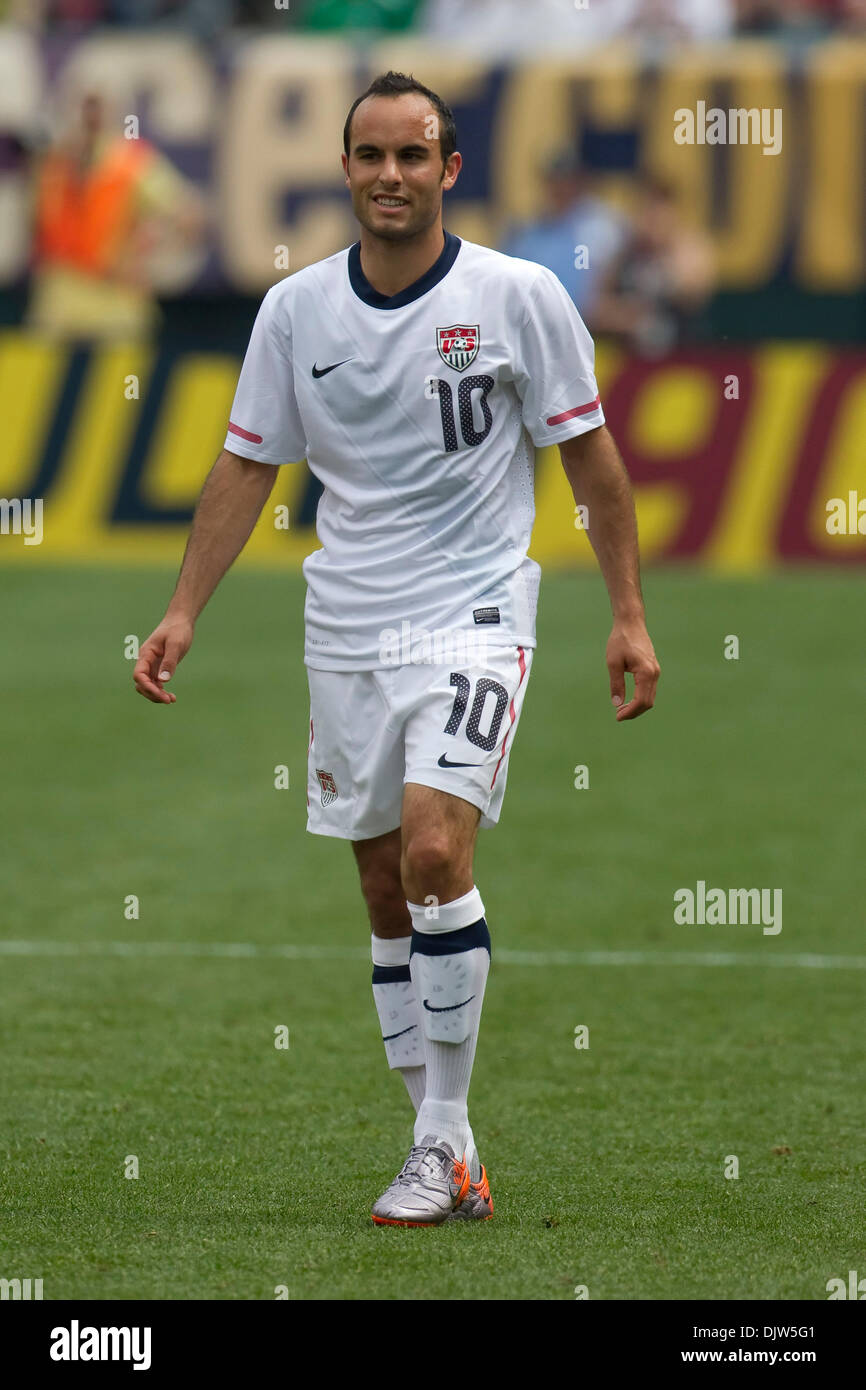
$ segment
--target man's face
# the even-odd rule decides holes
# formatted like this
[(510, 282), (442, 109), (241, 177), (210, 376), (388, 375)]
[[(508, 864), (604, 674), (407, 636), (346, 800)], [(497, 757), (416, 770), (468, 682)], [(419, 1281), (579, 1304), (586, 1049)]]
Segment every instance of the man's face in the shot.
[(547, 196), (548, 206), (555, 215), (561, 215), (568, 211), (579, 199), (583, 191), (582, 180), (576, 173), (555, 172), (548, 175), (547, 182)]
[(645, 195), (636, 215), (636, 228), (639, 243), (651, 252), (665, 250), (671, 243), (676, 235), (678, 224), (677, 208), (672, 199), (650, 190)]
[(421, 234), (435, 223), (441, 212), (442, 193), (454, 185), (461, 165), (461, 155), (454, 153), (443, 168), (440, 147), (438, 113), (420, 93), (408, 93), (395, 97), (371, 97), (364, 100), (353, 114), (349, 156), (343, 155), (343, 164), (356, 218), (364, 229), (387, 240), (402, 241)]

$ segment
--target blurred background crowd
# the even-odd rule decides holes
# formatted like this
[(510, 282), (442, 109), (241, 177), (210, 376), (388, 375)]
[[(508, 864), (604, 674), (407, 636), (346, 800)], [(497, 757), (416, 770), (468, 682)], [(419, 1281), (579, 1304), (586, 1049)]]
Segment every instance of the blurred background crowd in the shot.
[[(177, 542), (221, 437), (241, 358), (262, 293), (275, 281), (350, 244), (358, 236), (340, 165), (344, 113), (375, 74), (391, 67), (414, 73), (454, 108), (464, 167), (445, 204), (446, 226), (457, 235), (545, 265), (559, 277), (594, 335), (604, 402), (634, 479), (648, 557), (699, 557), (737, 570), (779, 557), (866, 560), (862, 534), (827, 538), (823, 502), (862, 487), (866, 405), (866, 203), (866, 0), (355, 0), (0, 0), (0, 411), (18, 421), (0, 460), (0, 496), (24, 488), (53, 500), (54, 539), (64, 555), (115, 548), (115, 556), (167, 554)], [(676, 111), (700, 106), (779, 116), (779, 145), (675, 139)], [(538, 553), (573, 563), (575, 538), (565, 510), (541, 489)], [(299, 526), (279, 541), (279, 561), (308, 553), (318, 493), (309, 476), (289, 499)], [(117, 376), (139, 382), (141, 409), (123, 410)]]
[[(146, 336), (158, 326), (158, 315), (148, 268), (155, 253), (206, 237), (206, 199), (149, 140), (125, 138), (97, 92), (85, 94), (57, 142), (35, 152), (34, 227), (28, 324), (42, 333), (74, 341)], [(637, 178), (628, 213), (616, 208), (596, 192), (593, 178), (573, 150), (563, 150), (544, 168), (544, 197), (539, 216), (510, 230), (501, 247), (506, 253), (542, 264), (557, 273), (591, 330), (621, 342), (639, 354), (657, 355), (701, 333), (700, 312), (714, 288), (713, 259), (709, 239), (681, 219), (674, 189), (659, 178)]]
[(569, 31), (574, 8), (586, 10), (585, 40), (605, 41), (623, 34), (679, 40), (717, 38), (739, 34), (757, 34), (808, 39), (834, 30), (866, 31), (866, 0), (583, 0), (430, 0), (0, 0), (0, 17), (32, 25), (82, 30), (97, 25), (176, 27), (206, 36), (232, 25), (295, 27), (312, 31), (412, 31), (434, 34), (460, 34), (461, 43), (481, 42), (500, 51), (554, 42)]
[[(4, 276), (1, 263), (0, 321), (20, 321), (57, 338), (91, 340), (151, 334), (162, 320), (157, 298), (172, 288), (166, 265), (199, 267), (173, 287), (189, 293), (200, 311), (214, 289), (246, 290), (219, 266), (220, 208), (214, 196), (215, 145), (226, 119), (216, 108), (208, 117), (210, 150), (166, 142), (131, 66), (128, 86), (64, 89), (51, 78), (101, 40), (127, 45), (145, 37), (191, 44), (214, 81), (249, 40), (338, 39), (363, 60), (377, 41), (416, 42), (423, 66), (425, 40), (490, 66), (561, 60), (567, 52), (586, 64), (625, 37), (657, 73), (669, 70), (675, 54), (714, 50), (766, 36), (770, 83), (775, 53), (796, 65), (796, 54), (866, 28), (865, 0), (461, 0), (0, 0), (7, 35), (25, 31), (42, 52), (48, 89), (31, 113), (0, 135), (0, 170), (27, 182), (30, 287), (25, 312), (21, 277)], [(683, 344), (721, 337), (730, 305), (712, 221), (723, 224), (732, 178), (718, 158), (711, 164), (710, 212), (689, 206), (690, 184), (640, 156), (641, 129), (604, 130), (594, 146), (591, 121), (550, 148), (540, 142), (532, 174), (537, 192), (530, 209), (490, 197), (496, 116), (487, 109), (457, 107), (460, 138), (469, 141), (467, 165), (447, 210), (459, 232), (462, 211), (481, 193), (491, 211), (475, 238), (550, 267), (566, 287), (592, 331), (650, 358)], [(790, 250), (779, 244), (779, 269), (754, 287), (769, 293), (791, 281)], [(347, 221), (345, 231), (299, 255), (296, 241), (292, 269), (334, 249), (352, 233)], [(329, 145), (323, 124), (316, 130), (285, 128), (284, 144)], [(707, 95), (733, 96), (730, 65), (717, 82), (707, 79)], [(312, 196), (309, 177), (299, 172), (289, 206)], [(121, 128), (124, 109), (143, 112), (141, 129)], [(187, 95), (179, 88), (161, 100), (182, 110)], [(235, 160), (257, 162), (239, 137)], [(259, 246), (262, 288), (270, 252)], [(339, 180), (331, 172), (329, 195), (342, 197)], [(788, 165), (787, 178), (800, 174), (799, 153)], [(287, 155), (301, 169), (305, 156)], [(745, 320), (733, 312), (734, 332)]]

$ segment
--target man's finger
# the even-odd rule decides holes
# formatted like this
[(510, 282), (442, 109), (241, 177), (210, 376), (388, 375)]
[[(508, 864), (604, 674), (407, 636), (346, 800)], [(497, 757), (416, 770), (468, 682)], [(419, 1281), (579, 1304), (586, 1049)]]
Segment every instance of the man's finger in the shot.
[(173, 703), (177, 700), (174, 695), (161, 689), (147, 674), (134, 678), (135, 687), (138, 693), (155, 703)]
[(623, 662), (609, 665), (610, 691), (613, 704), (618, 709), (622, 706), (625, 698), (625, 671)]
[(174, 697), (156, 687), (149, 683), (146, 687), (144, 684), (136, 684), (135, 688), (138, 694), (154, 703), (170, 703), (174, 702)]
[(159, 690), (151, 675), (150, 663), (141, 658), (136, 665), (133, 672), (133, 681), (136, 687), (140, 689), (145, 688), (155, 692)]
[(642, 668), (634, 672), (635, 690), (632, 699), (625, 705), (617, 711), (617, 722), (635, 718), (653, 707), (659, 673), (657, 669), (649, 668)]
[(617, 722), (622, 722), (633, 719), (637, 717), (648, 710), (651, 706), (640, 700), (634, 698), (629, 702), (617, 711), (616, 718)]
[(185, 653), (180, 643), (170, 638), (166, 640), (163, 656), (158, 665), (158, 680), (167, 681), (173, 676), (180, 661)]
[(140, 655), (133, 672), (133, 681), (138, 692), (154, 702), (165, 703), (174, 702), (174, 697), (167, 694), (155, 680), (152, 673), (154, 667), (157, 663), (158, 654), (146, 645), (141, 650)]

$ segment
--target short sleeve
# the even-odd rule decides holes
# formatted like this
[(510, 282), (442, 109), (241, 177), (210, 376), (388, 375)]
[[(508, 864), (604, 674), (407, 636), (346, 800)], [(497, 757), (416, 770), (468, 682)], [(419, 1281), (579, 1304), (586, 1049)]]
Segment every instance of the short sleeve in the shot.
[(274, 294), (281, 286), (275, 286), (265, 296), (255, 321), (244, 360), (233, 404), (224, 448), (256, 461), (278, 464), (302, 460), (306, 455), (306, 437), (295, 397), (291, 347), (291, 329), (288, 314), (280, 314)]
[(592, 339), (568, 293), (553, 273), (541, 266), (528, 295), (518, 337), (514, 382), (522, 403), (522, 419), (536, 447), (559, 443), (605, 424), (594, 371), (594, 348)]

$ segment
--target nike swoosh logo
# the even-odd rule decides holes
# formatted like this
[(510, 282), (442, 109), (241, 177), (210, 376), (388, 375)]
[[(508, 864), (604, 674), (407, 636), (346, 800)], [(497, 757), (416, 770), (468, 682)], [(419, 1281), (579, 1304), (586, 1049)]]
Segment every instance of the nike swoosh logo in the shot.
[(431, 1006), (427, 1000), (423, 1000), (423, 1005), (429, 1012), (446, 1012), (455, 1010), (463, 1007), (476, 997), (473, 995), (461, 1003), (450, 1006), (445, 1006), (441, 1007)]
[(353, 359), (344, 359), (340, 362), (331, 365), (323, 369), (318, 369), (317, 365), (313, 364), (312, 373), (313, 377), (317, 379), (323, 377), (340, 366)]
[(481, 765), (474, 763), (454, 762), (447, 759), (446, 755), (442, 754), (438, 760), (438, 765), (443, 768), (454, 767), (452, 768), (469, 767), (475, 767)]
[(413, 1024), (400, 1032), (383, 1037), (382, 1041), (387, 1041), (395, 1039), (414, 1029), (414, 1028), (418, 1026)]

